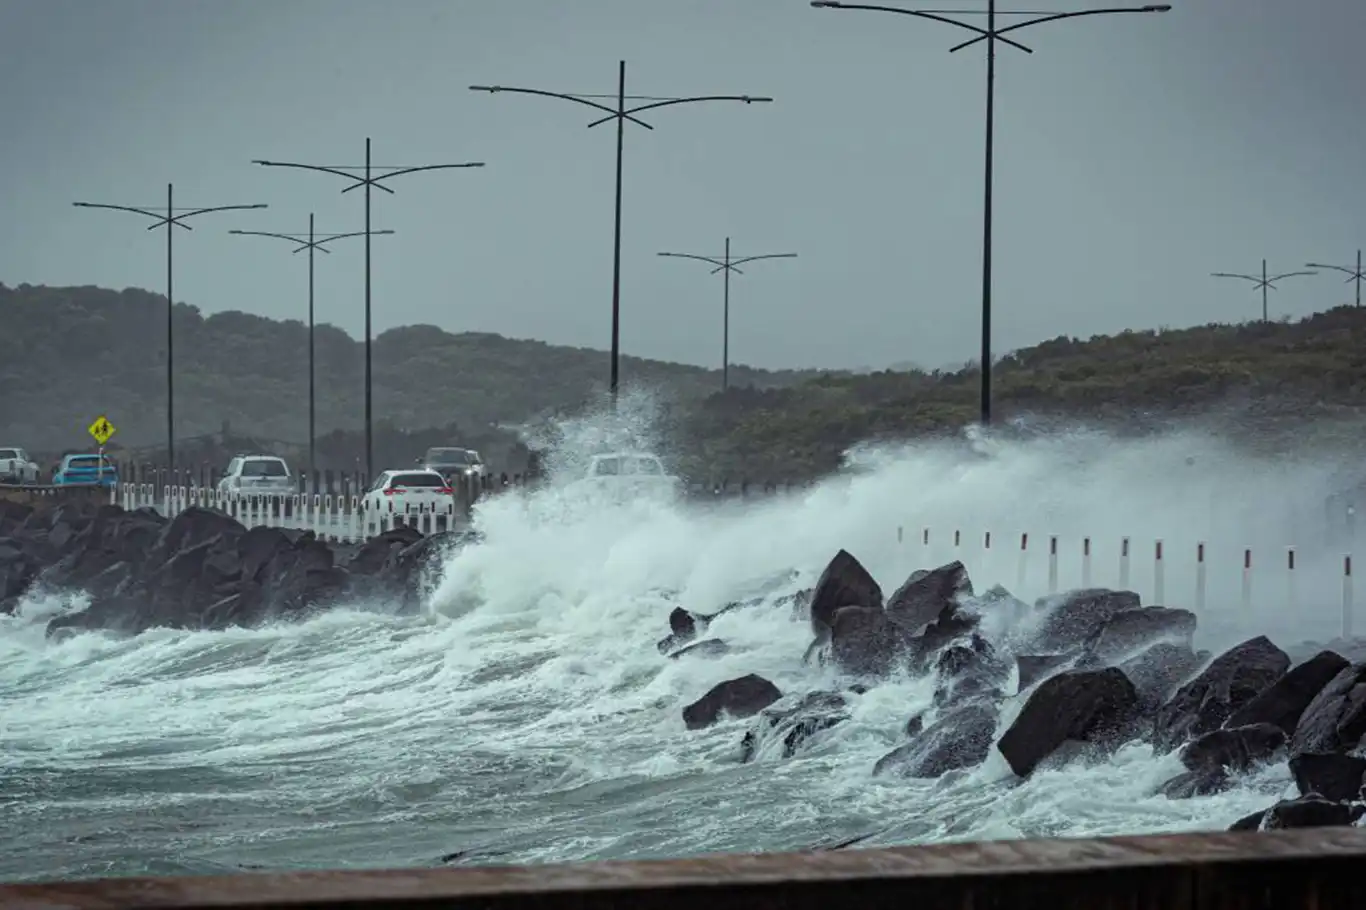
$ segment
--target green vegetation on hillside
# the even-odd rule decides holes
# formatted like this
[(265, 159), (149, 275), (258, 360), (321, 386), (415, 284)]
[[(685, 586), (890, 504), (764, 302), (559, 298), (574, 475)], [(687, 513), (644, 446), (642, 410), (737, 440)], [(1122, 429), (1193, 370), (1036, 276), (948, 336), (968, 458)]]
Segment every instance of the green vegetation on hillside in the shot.
[[(1005, 356), (994, 367), (995, 414), (1001, 421), (1020, 414), (1083, 419), (1130, 427), (1230, 406), (1238, 408), (1242, 424), (1355, 414), (1366, 402), (1366, 309), (1339, 308), (1296, 322), (1209, 325), (1177, 330), (1134, 331), (1082, 340), (1062, 336)], [(794, 480), (832, 469), (846, 447), (860, 441), (957, 433), (978, 415), (978, 370), (885, 372), (860, 375), (811, 371), (768, 372), (733, 366), (733, 389), (717, 395), (718, 371), (624, 357), (623, 382), (652, 386), (670, 403), (666, 440), (688, 474)], [(144, 291), (0, 286), (0, 373), (6, 392), (0, 404), (0, 430), (5, 442), (44, 452), (85, 444), (84, 427), (102, 410), (118, 425), (123, 446), (157, 446), (164, 434), (164, 299)], [(581, 407), (602, 392), (608, 372), (607, 353), (476, 333), (450, 334), (429, 325), (386, 331), (375, 342), (377, 459), (407, 464), (409, 448), (442, 442), (470, 444), (492, 458), (515, 457), (515, 438), (502, 427)], [(205, 318), (191, 306), (176, 307), (178, 437), (217, 433), (227, 421), (236, 435), (251, 434), (265, 447), (304, 442), (307, 423), (306, 327), (230, 311)], [(361, 448), (363, 354), (361, 345), (333, 326), (317, 331), (319, 412), (321, 467), (355, 468)]]
[[(165, 298), (145, 291), (0, 285), (0, 373), (6, 392), (0, 407), (0, 427), (13, 444), (44, 452), (89, 444), (84, 428), (103, 411), (120, 430), (115, 440), (124, 447), (161, 446), (165, 437)], [(510, 436), (492, 429), (579, 407), (604, 390), (609, 374), (608, 353), (482, 333), (453, 334), (420, 324), (386, 331), (373, 341), (374, 415), (387, 433), (453, 426), (461, 437), (449, 443), (475, 445)], [(227, 422), (233, 432), (276, 444), (307, 442), (307, 326), (298, 320), (277, 321), (236, 311), (205, 316), (192, 306), (177, 305), (174, 313), (177, 439), (218, 433)], [(318, 435), (364, 427), (363, 344), (332, 325), (316, 328)], [(648, 384), (680, 403), (704, 397), (720, 388), (720, 371), (623, 356), (622, 382)], [(771, 372), (733, 365), (733, 382), (763, 386), (792, 384), (817, 375), (814, 371)], [(354, 467), (355, 458), (337, 454), (345, 445), (329, 445), (329, 467)]]

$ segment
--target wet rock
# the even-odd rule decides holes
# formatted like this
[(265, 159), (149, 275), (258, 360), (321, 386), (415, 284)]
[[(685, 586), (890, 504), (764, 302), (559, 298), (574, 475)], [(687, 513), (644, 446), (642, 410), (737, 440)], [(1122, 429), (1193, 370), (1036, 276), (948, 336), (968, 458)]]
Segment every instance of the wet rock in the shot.
[(1064, 672), (1044, 681), (1030, 695), (1024, 707), (996, 746), (1017, 776), (1025, 777), (1067, 740), (1100, 743), (1122, 736), (1133, 720), (1137, 702), (1137, 693), (1124, 673), (1114, 667), (1101, 670)]
[(1284, 748), (1287, 738), (1283, 730), (1273, 724), (1261, 723), (1240, 727), (1215, 730), (1201, 736), (1183, 747), (1178, 756), (1187, 770), (1213, 773), (1222, 771), (1245, 772), (1256, 764), (1270, 761)]
[(741, 744), (741, 762), (749, 762), (755, 758), (765, 742), (771, 739), (780, 739), (782, 758), (792, 758), (804, 743), (817, 734), (836, 726), (849, 718), (848, 706), (844, 696), (836, 692), (812, 692), (794, 704), (783, 709), (776, 706), (762, 710), (754, 727), (745, 734)]
[(1046, 678), (1054, 671), (1068, 664), (1074, 659), (1071, 655), (1063, 654), (1047, 654), (1043, 655), (1017, 655), (1016, 660), (1018, 679), (1018, 685), (1017, 694), (1025, 691), (1038, 682)]
[(908, 639), (903, 629), (892, 622), (881, 609), (849, 605), (833, 613), (830, 635), (830, 655), (836, 665), (846, 673), (869, 676), (884, 676), (893, 673), (901, 664), (901, 659), (908, 647)]
[(1266, 811), (1260, 830), (1272, 830), (1338, 826), (1350, 826), (1362, 816), (1362, 807), (1358, 805), (1335, 802), (1316, 795), (1278, 802)]
[(1293, 734), (1305, 710), (1317, 695), (1342, 671), (1351, 665), (1346, 659), (1332, 651), (1322, 651), (1290, 670), (1273, 684), (1233, 713), (1226, 722), (1226, 726), (1234, 727), (1254, 723), (1272, 723), (1281, 728), (1288, 736)]
[(980, 624), (980, 615), (962, 607), (955, 601), (949, 601), (935, 621), (930, 623), (920, 634), (909, 639), (910, 663), (913, 670), (918, 673), (927, 672), (931, 662), (942, 649), (974, 632)]
[(988, 702), (974, 702), (951, 709), (911, 741), (882, 757), (874, 766), (873, 775), (891, 774), (911, 778), (936, 778), (947, 772), (977, 766), (988, 756), (994, 738), (998, 717), (996, 707)]
[(1366, 759), (1333, 753), (1301, 753), (1290, 758), (1289, 767), (1299, 792), (1303, 796), (1317, 794), (1329, 800), (1344, 802), (1359, 799), (1366, 774)]
[(973, 595), (973, 587), (965, 567), (960, 561), (955, 561), (931, 570), (916, 570), (897, 590), (886, 604), (886, 612), (891, 620), (912, 634), (920, 634), (929, 625), (945, 615), (945, 610), (958, 602), (959, 597)]
[(1232, 823), (1227, 830), (1231, 832), (1246, 831), (1256, 831), (1260, 829), (1268, 810), (1263, 809), (1255, 812), (1241, 818)]
[(925, 723), (924, 718), (924, 714), (920, 713), (913, 716), (907, 721), (904, 730), (907, 737), (915, 737), (924, 731)]
[(825, 637), (833, 626), (836, 612), (842, 607), (855, 606), (881, 610), (883, 603), (883, 593), (877, 583), (859, 561), (842, 548), (826, 567), (816, 585), (810, 604), (810, 615), (813, 628), (819, 638)]
[(685, 707), (682, 712), (687, 729), (694, 730), (708, 727), (715, 723), (724, 715), (740, 718), (753, 716), (782, 697), (782, 693), (770, 682), (754, 673), (720, 683), (695, 702)]
[(724, 656), (731, 651), (729, 645), (718, 637), (697, 642), (668, 655), (670, 659), (679, 659), (685, 656), (708, 658)]
[(707, 618), (691, 612), (681, 607), (674, 607), (668, 618), (670, 634), (657, 643), (657, 649), (662, 653), (667, 653), (690, 643), (699, 635), (706, 631), (708, 624)]
[(1205, 734), (1183, 747), (1179, 755), (1181, 762), (1189, 770), (1164, 784), (1159, 792), (1173, 799), (1181, 799), (1221, 792), (1229, 786), (1231, 775), (1245, 772), (1257, 765), (1273, 760), (1282, 752), (1287, 739), (1283, 730), (1272, 724), (1263, 723), (1228, 729), (1221, 729)]
[(1107, 623), (1118, 613), (1139, 608), (1141, 604), (1139, 595), (1133, 592), (1094, 588), (1070, 591), (1056, 598), (1040, 601), (1039, 606), (1047, 612), (1039, 623), (1031, 641), (1033, 649), (1051, 652), (1064, 652), (1080, 648), (1095, 640)]
[(1097, 638), (1089, 649), (1099, 660), (1106, 661), (1121, 658), (1160, 642), (1170, 642), (1189, 646), (1197, 626), (1196, 614), (1186, 610), (1161, 607), (1144, 607), (1118, 611), (1102, 626)]
[(1140, 708), (1144, 714), (1152, 714), (1172, 697), (1176, 690), (1197, 674), (1213, 657), (1208, 651), (1195, 652), (1189, 646), (1164, 642), (1152, 646), (1118, 665), (1134, 684), (1139, 696)]
[(1310, 752), (1344, 752), (1358, 748), (1366, 729), (1366, 663), (1356, 663), (1340, 670), (1306, 707), (1291, 738), (1290, 751), (1292, 755)]
[(350, 573), (357, 576), (373, 576), (379, 574), (384, 568), (392, 553), (411, 545), (422, 539), (423, 535), (411, 526), (398, 526), (379, 534), (364, 541), (345, 565)]
[(1010, 674), (1010, 666), (997, 655), (994, 648), (980, 635), (973, 633), (965, 644), (954, 645), (940, 652), (936, 666), (936, 686), (933, 697), (933, 704), (939, 708), (974, 697), (1002, 697)]
[(1160, 750), (1169, 751), (1194, 738), (1219, 728), (1232, 714), (1270, 686), (1285, 673), (1289, 666), (1289, 657), (1265, 637), (1260, 636), (1238, 645), (1221, 655), (1192, 680), (1183, 686), (1158, 710), (1154, 726), (1154, 743)]

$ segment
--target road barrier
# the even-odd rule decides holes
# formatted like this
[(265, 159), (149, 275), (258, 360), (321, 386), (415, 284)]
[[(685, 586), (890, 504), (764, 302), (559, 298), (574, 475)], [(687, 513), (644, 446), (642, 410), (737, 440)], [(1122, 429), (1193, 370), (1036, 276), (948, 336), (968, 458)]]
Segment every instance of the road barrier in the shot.
[[(1140, 592), (1148, 604), (1168, 605), (1168, 595), (1175, 594), (1173, 605), (1202, 610), (1209, 604), (1210, 556), (1217, 553), (1220, 578), (1231, 578), (1236, 565), (1240, 580), (1238, 607), (1247, 612), (1267, 600), (1292, 611), (1304, 605), (1305, 570), (1296, 547), (1288, 546), (1268, 558), (1256, 560), (1261, 577), (1254, 579), (1254, 550), (1250, 547), (1213, 549), (1207, 541), (1194, 541), (1177, 552), (1162, 538), (1135, 547), (1131, 537), (1122, 537), (1110, 550), (1114, 562), (1097, 567), (1095, 540), (1089, 536), (1064, 541), (1059, 535), (1049, 535), (1041, 551), (1036, 544), (1037, 538), (1024, 531), (1018, 535), (1015, 551), (1015, 592), (1021, 596), (1029, 589), (1042, 559), (1046, 568), (1046, 593), (1052, 595), (1073, 587), (1104, 586)], [(939, 565), (957, 558), (970, 568), (986, 566), (986, 577), (1009, 577), (1000, 573), (1008, 556), (992, 544), (1000, 538), (987, 531), (978, 537), (956, 530), (946, 533), (923, 527), (914, 537), (916, 556), (924, 565)], [(1354, 596), (1352, 557), (1350, 553), (1331, 556), (1316, 565), (1314, 596), (1320, 606), (1326, 597), (1325, 572), (1331, 571), (1341, 579), (1331, 584), (1341, 592), (1340, 636), (1351, 639), (1354, 629)], [(1151, 573), (1133, 579), (1134, 560), (1150, 561)], [(1079, 585), (1062, 583), (1062, 565), (1073, 565)], [(1172, 593), (1168, 584), (1174, 572), (1192, 586)], [(905, 526), (897, 528), (897, 542), (906, 544)], [(968, 543), (980, 539), (980, 547)]]
[(1359, 910), (1366, 905), (1366, 881), (1359, 872), (1366, 859), (1366, 831), (1354, 828), (1319, 828), (1293, 831), (1183, 834), (1133, 837), (999, 841), (880, 849), (720, 855), (676, 860), (418, 870), (318, 871), (203, 877), (111, 879), (43, 884), (0, 885), (0, 906), (42, 910), (93, 908), (276, 910), (323, 907), (536, 910), (552, 907), (598, 910), (829, 910), (834, 907), (887, 908), (1009, 908), (1013, 910), (1228, 910), (1253, 907), (1286, 910)]
[(413, 527), (424, 535), (463, 528), (468, 524), (468, 510), (456, 495), (451, 496), (448, 503), (416, 509), (395, 507), (387, 502), (387, 508), (369, 509), (361, 497), (317, 494), (265, 495), (228, 493), (206, 488), (186, 487), (157, 488), (149, 484), (124, 484), (110, 491), (111, 502), (126, 509), (151, 508), (168, 517), (173, 517), (191, 506), (219, 509), (249, 527), (258, 525), (312, 531), (321, 539), (341, 543), (356, 543), (401, 526)]

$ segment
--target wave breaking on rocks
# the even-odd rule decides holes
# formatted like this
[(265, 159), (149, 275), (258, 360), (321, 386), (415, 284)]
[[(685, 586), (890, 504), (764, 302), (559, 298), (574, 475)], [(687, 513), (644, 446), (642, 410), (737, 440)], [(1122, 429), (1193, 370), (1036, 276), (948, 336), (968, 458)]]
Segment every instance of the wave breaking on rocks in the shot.
[[(813, 586), (786, 598), (796, 615), (809, 623), (814, 637), (801, 661), (832, 667), (843, 688), (786, 693), (756, 673), (723, 681), (681, 710), (687, 729), (703, 729), (725, 717), (753, 719), (740, 744), (741, 761), (791, 758), (850, 718), (850, 702), (891, 676), (932, 676), (934, 691), (929, 709), (906, 717), (903, 742), (878, 760), (870, 772), (877, 776), (930, 779), (978, 767), (996, 749), (1019, 781), (1045, 767), (1105, 760), (1126, 743), (1146, 742), (1158, 756), (1175, 753), (1183, 770), (1157, 789), (1171, 800), (1216, 794), (1274, 763), (1287, 762), (1298, 793), (1233, 823), (1231, 831), (1355, 824), (1366, 812), (1366, 660), (1354, 663), (1330, 647), (1295, 658), (1262, 635), (1215, 654), (1192, 647), (1198, 618), (1189, 610), (1142, 604), (1135, 592), (1098, 588), (1074, 590), (1026, 604), (998, 585), (978, 595), (961, 561), (913, 572), (889, 598), (856, 557), (840, 549)], [(704, 637), (716, 616), (748, 606), (737, 601), (710, 615), (675, 608), (658, 650), (674, 659), (704, 659), (729, 652), (725, 640)]]

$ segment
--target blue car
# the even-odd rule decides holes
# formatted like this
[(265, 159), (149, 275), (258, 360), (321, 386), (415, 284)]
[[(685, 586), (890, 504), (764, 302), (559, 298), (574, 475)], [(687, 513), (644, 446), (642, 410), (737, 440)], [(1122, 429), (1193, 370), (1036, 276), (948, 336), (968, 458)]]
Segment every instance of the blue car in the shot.
[(64, 456), (60, 465), (53, 477), (52, 485), (97, 485), (107, 487), (115, 487), (118, 483), (117, 466), (98, 454), (73, 454)]

